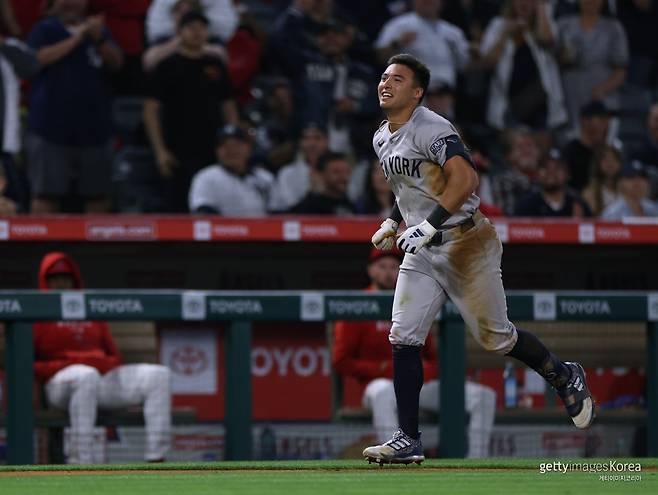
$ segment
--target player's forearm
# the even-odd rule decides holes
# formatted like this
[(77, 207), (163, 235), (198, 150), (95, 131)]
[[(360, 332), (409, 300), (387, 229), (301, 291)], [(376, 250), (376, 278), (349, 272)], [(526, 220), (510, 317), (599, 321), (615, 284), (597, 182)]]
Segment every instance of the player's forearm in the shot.
[(455, 156), (446, 163), (447, 171), (447, 181), (445, 190), (441, 197), (441, 201), (430, 215), (427, 220), (433, 227), (437, 228), (447, 220), (453, 214), (458, 211), (476, 189), (478, 185), (479, 181), (477, 174), (473, 168), (460, 156)]
[(396, 201), (388, 217), (389, 218), (399, 224), (402, 220), (402, 215), (398, 205), (397, 201)]

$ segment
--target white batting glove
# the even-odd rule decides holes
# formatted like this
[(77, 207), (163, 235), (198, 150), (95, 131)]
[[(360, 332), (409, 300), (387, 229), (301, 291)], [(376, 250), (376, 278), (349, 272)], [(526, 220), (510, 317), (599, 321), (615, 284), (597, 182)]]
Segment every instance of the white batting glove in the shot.
[(372, 238), (371, 242), (377, 249), (384, 250), (389, 250), (394, 247), (395, 237), (399, 224), (390, 218), (388, 218), (381, 224), (380, 229), (376, 231)]
[(409, 227), (405, 231), (399, 238), (397, 242), (398, 247), (404, 252), (414, 254), (429, 243), (434, 235), (438, 232), (432, 225), (426, 220), (416, 226)]

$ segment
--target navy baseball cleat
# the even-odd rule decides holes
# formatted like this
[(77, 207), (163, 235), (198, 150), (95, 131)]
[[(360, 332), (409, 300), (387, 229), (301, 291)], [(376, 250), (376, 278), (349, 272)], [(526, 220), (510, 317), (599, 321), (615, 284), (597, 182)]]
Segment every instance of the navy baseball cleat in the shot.
[(564, 362), (572, 371), (571, 377), (567, 383), (563, 388), (557, 389), (557, 393), (561, 398), (575, 426), (580, 429), (587, 429), (592, 423), (595, 416), (595, 405), (586, 382), (586, 375), (583, 368), (579, 363), (571, 362)]
[(369, 447), (363, 451), (364, 458), (370, 463), (375, 462), (381, 465), (386, 464), (408, 464), (415, 462), (420, 465), (425, 459), (420, 438), (414, 439), (407, 435), (400, 429), (393, 434), (392, 438), (383, 444)]

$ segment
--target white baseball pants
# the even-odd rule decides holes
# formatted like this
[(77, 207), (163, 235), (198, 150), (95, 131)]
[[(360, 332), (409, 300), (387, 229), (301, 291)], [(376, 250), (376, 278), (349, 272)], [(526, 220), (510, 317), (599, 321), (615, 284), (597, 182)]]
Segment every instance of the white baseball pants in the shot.
[(501, 269), (502, 246), (494, 227), (485, 216), (478, 212), (474, 216), (475, 226), (442, 245), (422, 248), (417, 254), (406, 254), (402, 263), (395, 291), (392, 315), (392, 325), (389, 339), (392, 344), (422, 346), (438, 312), (448, 297), (458, 309), (468, 329), (478, 343), (488, 350), (501, 354), (509, 352), (516, 343), (517, 333), (513, 324), (508, 320), (506, 302)]
[(150, 364), (133, 364), (120, 366), (103, 375), (91, 366), (76, 364), (62, 369), (47, 382), (45, 387), (47, 400), (51, 406), (60, 409), (68, 409), (71, 426), (71, 454), (67, 462), (84, 464), (92, 462), (92, 450), (91, 446), (98, 408), (109, 409), (141, 405), (143, 409), (146, 433), (146, 442), (145, 457), (146, 461), (163, 459), (170, 448), (171, 417), (170, 371), (166, 366)]
[[(471, 417), (468, 428), (468, 458), (483, 458), (488, 456), (490, 439), (494, 421), (496, 402), (496, 394), (494, 390), (486, 386), (469, 381), (465, 382), (465, 407)], [(366, 387), (363, 398), (363, 405), (372, 411), (373, 422), (379, 442), (386, 442), (398, 428), (397, 409), (393, 380), (385, 378), (381, 378), (371, 381)], [(438, 380), (431, 380), (423, 385), (420, 394), (420, 408), (435, 412), (439, 410), (440, 384)]]

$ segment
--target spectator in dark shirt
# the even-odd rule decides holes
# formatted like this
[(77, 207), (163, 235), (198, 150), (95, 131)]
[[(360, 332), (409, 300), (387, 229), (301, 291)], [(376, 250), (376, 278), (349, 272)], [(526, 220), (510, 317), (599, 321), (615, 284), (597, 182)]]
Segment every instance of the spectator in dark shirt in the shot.
[(296, 152), (296, 146), (293, 125), (294, 113), (292, 90), (288, 81), (283, 78), (276, 78), (264, 88), (265, 96), (257, 103), (244, 112), (256, 121), (256, 152), (267, 165), (271, 171), (276, 171), (293, 160)]
[(593, 101), (583, 107), (580, 112), (580, 125), (579, 136), (571, 140), (566, 146), (563, 151), (564, 158), (569, 168), (570, 181), (569, 185), (578, 192), (582, 191), (589, 179), (589, 168), (596, 148), (605, 144), (607, 139), (611, 113), (601, 101)]
[(122, 70), (113, 77), (113, 86), (116, 93), (126, 95), (142, 95), (144, 88), (144, 83), (141, 65), (141, 55), (144, 49), (144, 20), (151, 0), (89, 0), (89, 4), (91, 13), (103, 13), (106, 17), (107, 25), (124, 54), (124, 64)]
[(581, 197), (567, 187), (568, 177), (568, 169), (558, 149), (550, 149), (540, 164), (538, 177), (539, 181), (539, 189), (531, 193), (518, 204), (515, 211), (516, 216), (567, 217), (581, 218), (591, 216), (591, 211), (589, 207)]
[(315, 122), (328, 127), (329, 146), (332, 151), (353, 152), (358, 155), (370, 154), (372, 137), (370, 121), (380, 115), (375, 94), (376, 78), (371, 68), (361, 63), (351, 60), (347, 55), (349, 40), (345, 25), (338, 22), (332, 22), (318, 28), (317, 41), (319, 50), (291, 50), (288, 55), (294, 63), (293, 82), (293, 93), (296, 97), (297, 123), (303, 128), (310, 122)]
[(172, 212), (187, 212), (187, 196), (192, 176), (199, 170), (215, 161), (215, 132), (223, 123), (238, 124), (238, 114), (226, 66), (221, 60), (203, 52), (208, 39), (207, 20), (201, 13), (194, 11), (186, 14), (180, 21), (178, 30), (181, 41), (179, 50), (161, 63), (153, 73), (150, 94), (145, 102), (144, 120), (149, 138), (155, 154), (159, 172), (167, 182), (167, 199)]
[(317, 215), (333, 215), (337, 216), (354, 214), (356, 209), (347, 196), (347, 189), (351, 172), (351, 166), (345, 154), (333, 152), (327, 152), (320, 159), (317, 166), (321, 183), (321, 192), (310, 192), (296, 205), (291, 209), (289, 213)]
[[(181, 36), (177, 33), (172, 33), (172, 35), (160, 37), (144, 52), (142, 60), (145, 72), (151, 72), (165, 59), (179, 51), (181, 43)], [(173, 3), (169, 12), (170, 20), (175, 27), (179, 24), (183, 16), (189, 12), (194, 11), (204, 13), (199, 0), (180, 0)], [(226, 63), (228, 62), (228, 55), (224, 46), (208, 38), (208, 40), (203, 49), (205, 54), (214, 56)]]
[(647, 127), (647, 134), (642, 144), (632, 155), (632, 159), (640, 162), (644, 164), (649, 175), (652, 190), (651, 197), (655, 200), (658, 196), (658, 102), (651, 105), (647, 117), (646, 125)]
[(656, 82), (658, 66), (655, 62), (658, 58), (658, 11), (658, 2), (654, 0), (616, 0), (617, 15), (627, 34), (630, 52), (630, 61), (628, 71), (628, 77), (629, 81), (640, 86), (648, 86)]
[(85, 200), (86, 212), (107, 212), (110, 206), (109, 194), (112, 158), (111, 145), (111, 98), (106, 79), (107, 70), (116, 71), (122, 67), (123, 55), (105, 26), (104, 15), (85, 17), (87, 0), (55, 0), (52, 5), (52, 16), (38, 22), (28, 37), (28, 44), (35, 50), (42, 70), (32, 83), (28, 121), (29, 137), (27, 147), (33, 198), (32, 213), (51, 213), (59, 211), (61, 200), (73, 191)]

